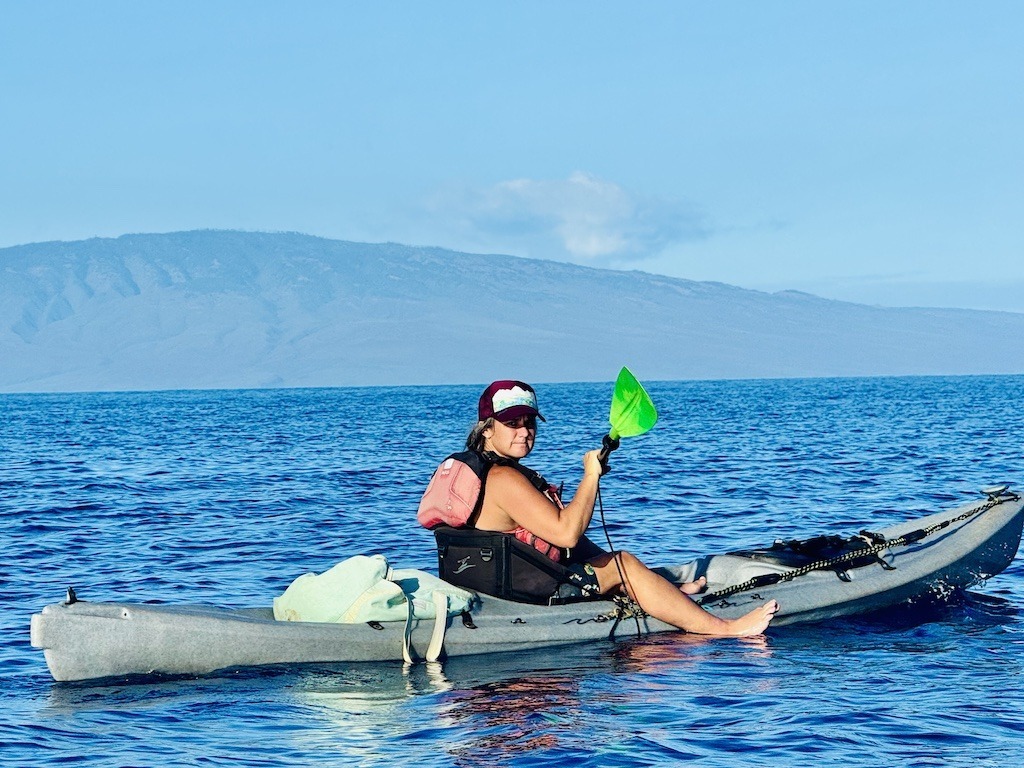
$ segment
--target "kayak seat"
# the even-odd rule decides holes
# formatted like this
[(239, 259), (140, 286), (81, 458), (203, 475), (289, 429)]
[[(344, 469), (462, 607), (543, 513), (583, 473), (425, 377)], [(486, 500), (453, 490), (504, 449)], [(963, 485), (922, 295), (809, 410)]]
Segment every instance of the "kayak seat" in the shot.
[(517, 602), (545, 605), (556, 605), (595, 599), (601, 596), (584, 594), (586, 583), (581, 576), (509, 534), (472, 528), (458, 528), (442, 525), (433, 529), (437, 545), (439, 575), (445, 581), (461, 588)]

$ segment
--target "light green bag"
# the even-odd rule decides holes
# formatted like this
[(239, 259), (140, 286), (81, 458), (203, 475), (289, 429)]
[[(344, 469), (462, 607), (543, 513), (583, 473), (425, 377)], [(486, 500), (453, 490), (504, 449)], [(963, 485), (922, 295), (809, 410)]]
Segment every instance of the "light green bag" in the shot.
[(438, 604), (443, 605), (444, 601), (435, 598), (443, 596), (447, 601), (447, 615), (456, 615), (469, 610), (473, 600), (472, 593), (455, 587), (428, 573), (412, 569), (392, 570), (384, 555), (355, 556), (339, 563), (322, 574), (307, 573), (295, 579), (282, 595), (272, 601), (276, 620), (341, 623), (361, 623), (371, 621), (405, 621), (411, 618), (436, 618)]

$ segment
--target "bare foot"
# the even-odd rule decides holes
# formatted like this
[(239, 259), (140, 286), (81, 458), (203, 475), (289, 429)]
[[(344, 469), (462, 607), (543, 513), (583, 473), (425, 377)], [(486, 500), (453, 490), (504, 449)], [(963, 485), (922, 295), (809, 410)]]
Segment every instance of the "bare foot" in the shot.
[(728, 622), (730, 631), (729, 635), (743, 637), (752, 636), (761, 634), (768, 626), (775, 614), (779, 609), (779, 605), (776, 600), (771, 600), (741, 617)]
[(707, 582), (706, 577), (702, 576), (695, 581), (683, 583), (679, 586), (679, 590), (684, 594), (691, 595), (700, 593), (706, 588)]

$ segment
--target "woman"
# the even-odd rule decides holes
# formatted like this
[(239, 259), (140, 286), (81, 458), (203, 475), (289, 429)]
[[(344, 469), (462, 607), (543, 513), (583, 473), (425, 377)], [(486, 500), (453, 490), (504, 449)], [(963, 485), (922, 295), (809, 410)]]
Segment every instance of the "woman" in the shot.
[(583, 458), (584, 475), (570, 503), (563, 506), (553, 492), (543, 493), (515, 466), (533, 450), (539, 413), (534, 389), (524, 382), (505, 380), (493, 382), (483, 393), (478, 404), (478, 421), (467, 438), (467, 448), (499, 459), (488, 472), (483, 499), (473, 526), (477, 529), (510, 533), (557, 559), (558, 548), (571, 550), (570, 557), (562, 563), (586, 578), (603, 596), (624, 591), (652, 616), (688, 632), (711, 635), (744, 636), (761, 634), (779, 608), (774, 599), (735, 620), (724, 620), (705, 611), (688, 596), (703, 589), (704, 579), (679, 587), (658, 575), (625, 550), (607, 553), (584, 536), (591, 521), (603, 470), (598, 450), (588, 451)]

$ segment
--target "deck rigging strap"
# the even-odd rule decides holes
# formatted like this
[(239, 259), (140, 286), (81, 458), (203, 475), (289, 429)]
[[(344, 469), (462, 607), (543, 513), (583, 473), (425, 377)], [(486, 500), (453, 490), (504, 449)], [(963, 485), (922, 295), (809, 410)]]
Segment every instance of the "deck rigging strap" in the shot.
[(697, 602), (702, 606), (744, 591), (788, 581), (817, 570), (829, 569), (848, 561), (872, 555), (876, 555), (888, 549), (913, 544), (955, 523), (961, 522), (1007, 501), (1017, 501), (1020, 497), (1013, 493), (1006, 493), (1004, 488), (999, 488), (996, 492), (987, 494), (987, 501), (957, 516), (921, 529), (914, 530), (893, 539), (886, 539), (878, 534), (874, 534), (867, 531), (862, 532), (860, 538), (874, 543), (866, 548), (852, 550), (841, 555), (816, 561), (784, 573), (761, 574), (746, 581), (703, 596)]
[[(439, 660), (443, 649), (443, 643), (448, 620), (449, 598), (439, 590), (435, 590), (432, 594), (435, 612), (433, 628), (430, 641), (423, 662), (435, 662)], [(408, 610), (403, 637), (403, 660), (406, 667), (415, 663), (412, 651), (412, 635), (414, 627), (415, 617), (413, 607), (413, 601), (408, 599)]]

